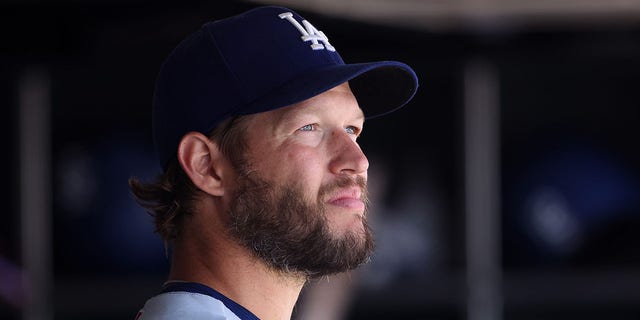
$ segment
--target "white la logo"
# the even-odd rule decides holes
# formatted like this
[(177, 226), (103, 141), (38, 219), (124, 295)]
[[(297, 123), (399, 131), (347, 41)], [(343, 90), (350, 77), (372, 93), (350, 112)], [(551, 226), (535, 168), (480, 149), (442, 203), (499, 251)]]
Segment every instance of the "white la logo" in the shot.
[[(302, 35), (301, 37), (303, 41), (312, 41), (311, 48), (314, 50), (319, 50), (326, 49), (333, 52), (337, 50), (330, 44), (328, 39), (323, 32), (318, 30), (311, 24), (306, 20), (302, 20), (302, 25), (297, 21), (293, 18), (293, 14), (290, 12), (286, 12), (279, 15), (280, 19), (286, 19), (290, 22), (300, 31)], [(324, 45), (319, 43), (320, 40)]]

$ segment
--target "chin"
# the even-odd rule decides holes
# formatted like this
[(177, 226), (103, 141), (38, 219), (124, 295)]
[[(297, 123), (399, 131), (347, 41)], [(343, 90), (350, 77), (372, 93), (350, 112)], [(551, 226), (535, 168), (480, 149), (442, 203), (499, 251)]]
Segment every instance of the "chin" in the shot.
[(333, 216), (329, 218), (330, 222), (330, 229), (336, 237), (342, 237), (348, 233), (355, 234), (359, 234), (364, 240), (365, 234), (365, 227), (363, 213), (359, 212), (353, 213), (340, 213)]

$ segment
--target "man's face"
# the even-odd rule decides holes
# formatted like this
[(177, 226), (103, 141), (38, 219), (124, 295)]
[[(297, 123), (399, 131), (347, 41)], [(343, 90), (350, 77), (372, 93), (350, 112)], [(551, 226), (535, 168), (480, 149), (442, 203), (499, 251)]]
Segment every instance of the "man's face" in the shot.
[(230, 208), (231, 228), (232, 235), (270, 265), (281, 271), (302, 273), (308, 276), (319, 276), (353, 269), (368, 259), (373, 247), (371, 235), (365, 221), (366, 201), (366, 182), (368, 162), (355, 140), (363, 128), (364, 116), (346, 83), (305, 101), (285, 108), (251, 116), (246, 123), (246, 145), (248, 149), (242, 163), (236, 164), (238, 175)]

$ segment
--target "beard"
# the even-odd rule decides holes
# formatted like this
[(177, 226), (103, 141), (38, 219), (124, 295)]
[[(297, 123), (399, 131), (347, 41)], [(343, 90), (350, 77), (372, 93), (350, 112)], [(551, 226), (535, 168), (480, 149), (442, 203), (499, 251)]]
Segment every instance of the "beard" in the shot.
[(317, 201), (310, 201), (305, 198), (302, 186), (297, 184), (285, 184), (276, 187), (263, 179), (246, 164), (239, 169), (238, 187), (229, 211), (231, 236), (274, 270), (282, 273), (302, 275), (307, 278), (315, 278), (354, 269), (368, 261), (373, 251), (374, 245), (370, 229), (366, 222), (366, 211), (361, 217), (362, 229), (357, 231), (348, 230), (341, 234), (331, 230), (326, 207), (322, 200), (328, 194), (338, 188), (357, 186), (361, 188), (364, 204), (368, 203), (366, 196), (366, 183), (362, 177), (354, 178), (343, 177), (331, 184), (322, 186), (319, 191)]

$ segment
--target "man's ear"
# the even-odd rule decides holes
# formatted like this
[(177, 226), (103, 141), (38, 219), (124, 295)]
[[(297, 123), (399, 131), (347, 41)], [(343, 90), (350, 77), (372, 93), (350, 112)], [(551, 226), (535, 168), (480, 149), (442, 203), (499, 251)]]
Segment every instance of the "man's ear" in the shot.
[(179, 143), (177, 155), (179, 163), (184, 171), (190, 178), (194, 185), (203, 191), (214, 196), (223, 196), (224, 190), (222, 181), (225, 173), (225, 159), (217, 143), (213, 142), (206, 136), (198, 132), (190, 132), (185, 134)]

